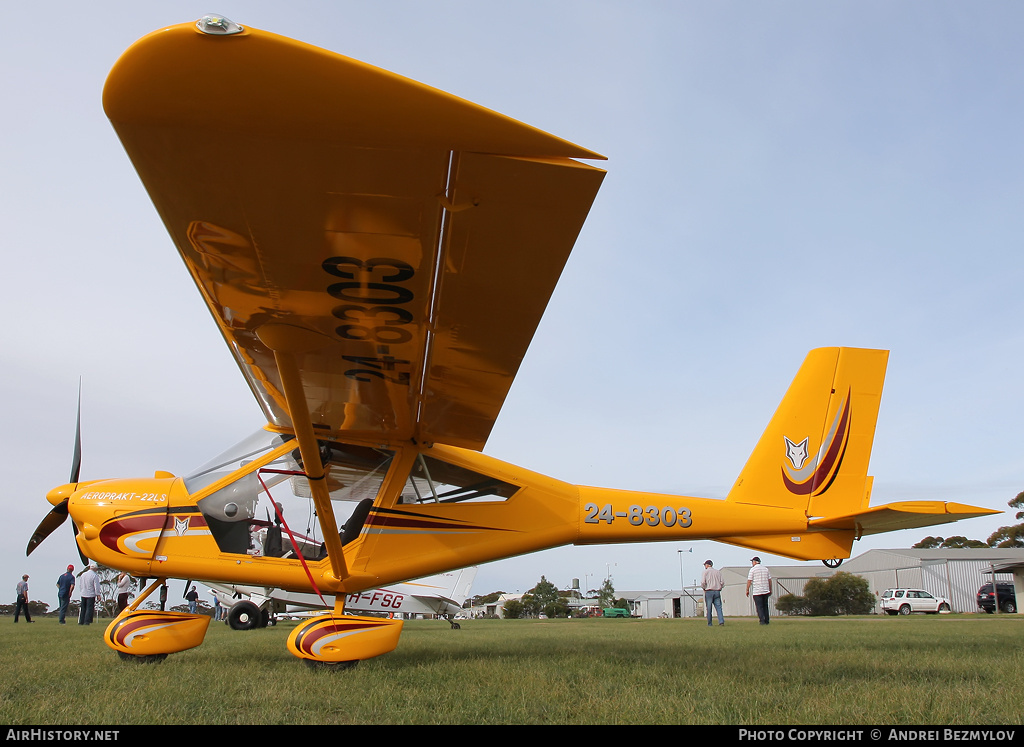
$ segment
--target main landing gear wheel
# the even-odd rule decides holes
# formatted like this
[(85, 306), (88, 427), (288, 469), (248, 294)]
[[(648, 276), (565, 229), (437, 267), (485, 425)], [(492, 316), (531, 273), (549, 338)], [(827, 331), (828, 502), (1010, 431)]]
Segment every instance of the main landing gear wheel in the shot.
[(117, 651), (119, 658), (123, 661), (128, 661), (141, 664), (146, 664), (159, 663), (166, 659), (167, 654), (135, 655), (121, 651)]
[(235, 630), (251, 630), (258, 627), (262, 617), (259, 608), (251, 602), (247, 601), (241, 601), (232, 606), (228, 614), (228, 623), (231, 628)]
[(823, 559), (822, 562), (825, 566), (831, 569), (838, 568), (842, 563), (844, 559)]
[(307, 659), (303, 659), (306, 665), (311, 669), (315, 671), (327, 671), (336, 672), (348, 670), (353, 668), (360, 662), (358, 660), (335, 662), (330, 662)]

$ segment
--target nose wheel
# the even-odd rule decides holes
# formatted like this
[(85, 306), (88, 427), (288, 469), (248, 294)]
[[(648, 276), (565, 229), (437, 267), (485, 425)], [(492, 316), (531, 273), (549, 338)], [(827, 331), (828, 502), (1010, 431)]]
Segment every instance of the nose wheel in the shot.
[(359, 662), (359, 660), (333, 662), (304, 659), (305, 664), (311, 669), (315, 671), (325, 671), (338, 672), (347, 670), (355, 667)]
[(120, 659), (124, 661), (142, 664), (152, 664), (159, 663), (165, 660), (168, 654), (160, 654), (138, 655), (128, 653), (118, 650), (117, 653)]

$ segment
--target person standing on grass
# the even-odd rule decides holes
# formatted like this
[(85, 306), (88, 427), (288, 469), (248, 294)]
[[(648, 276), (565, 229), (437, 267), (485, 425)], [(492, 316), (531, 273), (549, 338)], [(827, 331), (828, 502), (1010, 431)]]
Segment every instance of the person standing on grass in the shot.
[(75, 585), (75, 577), (73, 572), (74, 566), (69, 564), (67, 567), (66, 572), (59, 577), (56, 584), (58, 591), (59, 624), (65, 625), (66, 614)]
[(24, 574), (21, 582), (17, 582), (16, 589), (17, 596), (16, 601), (14, 622), (17, 623), (21, 611), (24, 610), (26, 622), (33, 623), (28, 606), (28, 584), (29, 574)]
[(756, 556), (751, 559), (752, 566), (749, 572), (746, 587), (746, 595), (753, 598), (760, 625), (769, 625), (769, 603), (772, 590), (772, 581), (769, 570), (760, 564), (760, 558)]
[(125, 572), (121, 572), (118, 577), (117, 586), (117, 614), (124, 610), (128, 605), (133, 588), (133, 583), (130, 575)]
[(95, 572), (93, 565), (87, 565), (79, 579), (79, 584), (81, 591), (81, 605), (79, 617), (79, 625), (88, 625), (92, 623), (95, 612), (96, 599), (101, 593), (99, 577)]
[(724, 620), (722, 606), (721, 591), (724, 585), (724, 580), (721, 572), (714, 568), (712, 560), (705, 560), (704, 569), (701, 580), (701, 586), (704, 590), (705, 596), (705, 606), (708, 626), (712, 626), (712, 605), (717, 613), (718, 622), (720, 626), (724, 625)]

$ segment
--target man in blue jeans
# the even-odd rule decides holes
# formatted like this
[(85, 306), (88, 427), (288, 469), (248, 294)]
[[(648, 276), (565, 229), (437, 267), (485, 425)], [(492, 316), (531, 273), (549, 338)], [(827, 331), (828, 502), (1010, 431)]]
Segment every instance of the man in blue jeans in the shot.
[(24, 615), (27, 623), (32, 623), (31, 615), (28, 607), (29, 601), (28, 597), (29, 593), (29, 588), (28, 583), (29, 575), (25, 574), (20, 582), (17, 583), (16, 588), (17, 597), (16, 600), (14, 622), (17, 623), (21, 612), (24, 611)]
[(772, 591), (772, 581), (769, 570), (760, 564), (760, 558), (756, 556), (751, 559), (752, 566), (749, 572), (746, 587), (746, 595), (749, 597), (753, 596), (756, 611), (761, 625), (769, 625), (769, 604)]
[(718, 625), (724, 625), (724, 620), (722, 608), (721, 591), (724, 585), (724, 580), (721, 572), (714, 568), (711, 560), (706, 560), (704, 564), (704, 570), (701, 581), (701, 585), (705, 593), (705, 604), (708, 626), (712, 626), (712, 606), (717, 613)]
[(66, 615), (70, 600), (75, 587), (75, 577), (73, 571), (74, 565), (67, 565), (67, 571), (58, 578), (57, 583), (58, 592), (59, 624), (66, 624)]

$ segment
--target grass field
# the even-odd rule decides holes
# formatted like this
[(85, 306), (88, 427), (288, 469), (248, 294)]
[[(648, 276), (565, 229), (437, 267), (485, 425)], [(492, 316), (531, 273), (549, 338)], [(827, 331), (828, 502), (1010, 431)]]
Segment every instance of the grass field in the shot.
[(8, 632), (0, 638), (0, 725), (251, 724), (756, 724), (1001, 725), (1022, 723), (1024, 615), (924, 615), (907, 618), (778, 618), (765, 628), (752, 619), (729, 619), (726, 626), (708, 628), (703, 620), (467, 620), (457, 632), (441, 621), (407, 622), (397, 650), (344, 672), (311, 671), (285, 650), (289, 625), (241, 633), (213, 623), (203, 645), (151, 666), (123, 662), (100, 640), (106, 621), (87, 628), (43, 618), (30, 625), (0, 617)]

